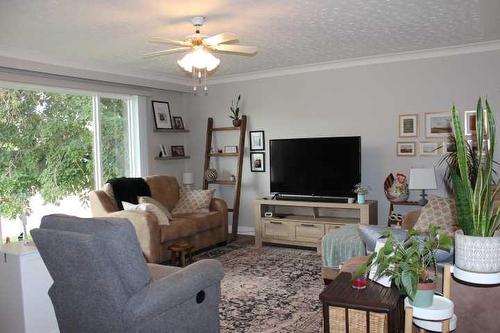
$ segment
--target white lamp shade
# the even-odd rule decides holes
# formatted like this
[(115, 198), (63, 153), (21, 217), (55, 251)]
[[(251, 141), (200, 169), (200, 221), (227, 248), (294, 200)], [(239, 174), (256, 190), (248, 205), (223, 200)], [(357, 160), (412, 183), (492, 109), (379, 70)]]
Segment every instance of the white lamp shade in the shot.
[(409, 185), (409, 189), (415, 190), (419, 190), (436, 189), (437, 185), (436, 180), (434, 168), (410, 168)]
[(194, 178), (193, 173), (189, 172), (185, 172), (187, 173), (183, 173), (183, 178), (182, 176), (183, 184), (186, 185), (190, 185), (194, 184)]

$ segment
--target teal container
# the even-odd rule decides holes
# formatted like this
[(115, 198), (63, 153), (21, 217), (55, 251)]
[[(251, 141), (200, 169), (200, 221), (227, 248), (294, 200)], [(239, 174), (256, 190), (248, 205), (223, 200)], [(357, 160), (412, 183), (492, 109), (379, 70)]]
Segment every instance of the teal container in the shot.
[[(427, 308), (432, 306), (433, 302), (434, 293), (436, 286), (434, 283), (428, 283), (424, 284), (419, 284), (419, 288), (417, 291), (413, 301), (410, 300), (410, 304), (411, 304), (416, 307), (423, 308)], [(429, 285), (421, 289), (420, 288), (423, 285)]]
[(364, 204), (365, 202), (365, 194), (359, 193), (357, 195), (357, 203), (360, 204)]

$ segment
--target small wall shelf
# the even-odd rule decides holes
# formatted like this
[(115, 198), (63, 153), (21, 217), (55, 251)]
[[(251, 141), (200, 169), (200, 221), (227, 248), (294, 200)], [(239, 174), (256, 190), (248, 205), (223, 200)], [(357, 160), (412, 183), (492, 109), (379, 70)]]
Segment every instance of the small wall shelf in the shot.
[(236, 183), (236, 181), (226, 180), (217, 180), (213, 181), (210, 181), (207, 183), (211, 184), (228, 185), (233, 185), (233, 187)]
[(190, 156), (188, 155), (186, 156), (175, 156), (157, 157), (153, 158), (156, 160), (175, 160), (186, 159), (190, 159)]
[(212, 128), (212, 131), (239, 131), (240, 129), (240, 127), (220, 127), (216, 128)]
[(154, 132), (165, 133), (186, 133), (190, 131), (187, 129), (154, 129)]
[(238, 157), (239, 155), (239, 153), (210, 153), (209, 156), (214, 157)]

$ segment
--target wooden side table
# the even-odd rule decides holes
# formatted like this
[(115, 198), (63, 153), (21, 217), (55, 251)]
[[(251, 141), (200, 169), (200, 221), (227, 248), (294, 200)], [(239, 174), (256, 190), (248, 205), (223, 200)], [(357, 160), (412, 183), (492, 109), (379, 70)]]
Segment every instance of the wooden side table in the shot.
[(402, 304), (399, 290), (395, 287), (387, 288), (369, 280), (366, 289), (358, 290), (351, 287), (351, 273), (340, 273), (338, 277), (331, 282), (320, 295), (320, 299), (323, 304), (324, 332), (329, 333), (352, 332), (382, 333), (389, 332), (400, 332), (402, 329)]
[(171, 264), (176, 266), (185, 267), (187, 263), (192, 263), (192, 255), (193, 245), (187, 242), (181, 242), (177, 243), (174, 243), (167, 248), (171, 251)]

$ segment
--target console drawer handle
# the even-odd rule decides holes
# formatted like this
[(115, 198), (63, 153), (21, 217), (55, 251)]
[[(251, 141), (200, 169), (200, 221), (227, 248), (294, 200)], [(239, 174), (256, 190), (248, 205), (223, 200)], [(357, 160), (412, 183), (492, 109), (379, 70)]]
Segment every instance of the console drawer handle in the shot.
[(280, 224), (281, 226), (282, 222), (272, 221), (269, 223), (274, 224)]
[(301, 226), (308, 227), (317, 227), (315, 225), (311, 224), (301, 224)]

